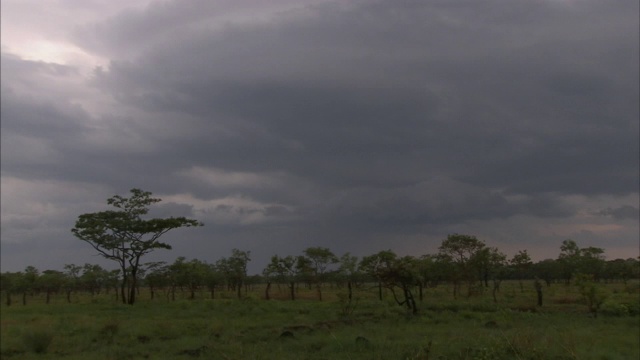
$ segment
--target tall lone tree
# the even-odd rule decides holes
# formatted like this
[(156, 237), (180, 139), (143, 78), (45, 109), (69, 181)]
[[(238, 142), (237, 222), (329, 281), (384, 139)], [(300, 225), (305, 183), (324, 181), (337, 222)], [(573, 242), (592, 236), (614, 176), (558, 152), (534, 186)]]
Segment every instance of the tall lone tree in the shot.
[(195, 220), (179, 217), (143, 219), (142, 217), (147, 214), (151, 205), (162, 201), (157, 198), (152, 198), (152, 193), (137, 189), (132, 189), (130, 198), (116, 195), (108, 199), (107, 203), (118, 209), (80, 215), (77, 220), (75, 226), (71, 231), (75, 236), (91, 245), (104, 258), (115, 261), (119, 264), (122, 278), (121, 289), (122, 303), (135, 304), (137, 279), (140, 266), (140, 258), (156, 249), (171, 249), (170, 245), (159, 241), (159, 238), (170, 230), (183, 227), (202, 226), (203, 224)]

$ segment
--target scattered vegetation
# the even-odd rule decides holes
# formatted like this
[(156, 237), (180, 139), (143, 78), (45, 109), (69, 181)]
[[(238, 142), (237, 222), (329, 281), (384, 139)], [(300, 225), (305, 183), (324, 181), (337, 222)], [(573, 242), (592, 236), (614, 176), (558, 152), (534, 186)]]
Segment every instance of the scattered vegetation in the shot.
[[(533, 263), (525, 249), (510, 258), (471, 235), (451, 234), (443, 241), (437, 254), (400, 257), (390, 249), (359, 259), (347, 253), (340, 257), (327, 248), (311, 247), (298, 256), (273, 256), (261, 275), (246, 274), (251, 252), (234, 249), (231, 256), (209, 263), (196, 259), (177, 258), (173, 263), (139, 263), (140, 257), (153, 249), (170, 247), (157, 241), (159, 235), (175, 227), (200, 225), (190, 219), (141, 219), (150, 203), (160, 201), (137, 189), (129, 199), (116, 196), (108, 201), (119, 211), (81, 215), (74, 231), (103, 255), (114, 251), (120, 270), (107, 270), (97, 265), (64, 265), (64, 271), (39, 270), (29, 265), (24, 271), (0, 274), (2, 305), (0, 359), (68, 358), (73, 359), (177, 359), (200, 358), (233, 359), (552, 359), (640, 359), (640, 261), (633, 259), (604, 260), (604, 249), (590, 247), (581, 249), (572, 239), (563, 241), (558, 258)], [(120, 231), (104, 230), (124, 225), (128, 237), (137, 231), (140, 237), (118, 238)], [(117, 249), (117, 244), (129, 244), (141, 252), (133, 253)], [(137, 244), (145, 233), (153, 235), (143, 244)]]
[[(175, 300), (162, 296), (152, 299), (149, 288), (141, 288), (136, 306), (125, 305), (111, 294), (76, 293), (72, 304), (67, 303), (65, 296), (52, 297), (47, 305), (45, 293), (28, 295), (28, 305), (2, 305), (0, 358), (5, 359), (46, 359), (50, 358), (135, 359), (152, 358), (175, 359), (204, 358), (235, 359), (570, 359), (631, 359), (640, 356), (640, 315), (629, 310), (628, 304), (638, 304), (640, 293), (628, 293), (623, 283), (600, 284), (611, 294), (600, 307), (597, 319), (591, 315), (578, 286), (558, 283), (547, 289), (547, 301), (543, 307), (536, 306), (536, 293), (532, 281), (524, 281), (524, 293), (517, 280), (503, 281), (500, 292), (513, 297), (501, 296), (496, 304), (489, 291), (477, 296), (452, 298), (452, 283), (425, 288), (422, 301), (417, 300), (418, 314), (397, 305), (389, 288), (383, 288), (383, 300), (379, 300), (375, 282), (355, 288), (351, 304), (345, 287), (327, 283), (323, 289), (323, 301), (318, 300), (315, 286), (299, 288), (295, 301), (289, 300), (288, 287), (274, 288), (271, 300), (265, 300), (262, 285), (251, 285), (239, 300), (234, 289), (221, 289), (216, 299), (211, 299), (207, 291), (197, 292), (193, 300), (189, 290), (177, 291)], [(557, 301), (568, 298), (577, 300), (573, 302)], [(630, 280), (628, 284), (637, 284), (637, 280)]]

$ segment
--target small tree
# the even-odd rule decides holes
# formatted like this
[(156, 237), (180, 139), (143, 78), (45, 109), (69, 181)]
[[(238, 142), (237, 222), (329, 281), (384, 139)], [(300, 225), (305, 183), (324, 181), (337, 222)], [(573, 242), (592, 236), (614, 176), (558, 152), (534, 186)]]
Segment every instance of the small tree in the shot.
[(171, 264), (168, 268), (175, 283), (178, 286), (182, 289), (186, 288), (190, 291), (189, 299), (191, 300), (195, 299), (196, 292), (203, 287), (206, 283), (207, 274), (210, 269), (209, 265), (197, 259), (193, 259), (187, 262), (185, 257), (178, 257), (173, 264)]
[(472, 264), (476, 267), (479, 276), (485, 287), (489, 287), (489, 279), (496, 279), (503, 267), (506, 261), (506, 255), (501, 252), (495, 247), (484, 247), (476, 252), (476, 253), (471, 260)]
[(561, 253), (559, 254), (558, 261), (561, 265), (562, 271), (562, 276), (564, 279), (566, 284), (569, 285), (573, 276), (578, 270), (580, 263), (580, 249), (576, 243), (576, 242), (570, 239), (562, 241), (561, 249)]
[(325, 279), (325, 275), (328, 265), (340, 262), (336, 255), (327, 248), (319, 247), (310, 247), (303, 251), (310, 267), (312, 275), (312, 279), (314, 283), (315, 281), (319, 301), (322, 300), (321, 286)]
[(84, 263), (82, 270), (82, 274), (79, 279), (80, 285), (85, 291), (89, 291), (92, 296), (99, 294), (101, 290), (108, 283), (109, 272), (101, 267), (100, 265), (94, 264)]
[(215, 298), (215, 292), (217, 287), (224, 281), (224, 277), (215, 264), (207, 264), (208, 268), (206, 273), (205, 282), (206, 286), (210, 293), (210, 298), (213, 299)]
[(454, 299), (457, 295), (457, 283), (459, 283), (459, 275), (455, 270), (455, 265), (452, 259), (449, 255), (441, 253), (436, 254), (431, 256), (433, 260), (433, 265), (431, 271), (431, 276), (434, 286), (438, 285), (443, 282), (454, 284), (453, 289)]
[(264, 270), (263, 273), (267, 279), (273, 278), (280, 283), (286, 283), (290, 293), (290, 299), (295, 301), (295, 284), (297, 272), (296, 271), (296, 267), (298, 258), (291, 256), (281, 257), (277, 255), (271, 256), (271, 261)]
[(155, 299), (155, 290), (165, 286), (169, 283), (168, 267), (164, 261), (160, 261), (158, 262), (150, 262), (144, 264), (144, 270), (145, 275), (144, 280), (145, 285), (149, 288), (151, 300)]
[(577, 274), (575, 281), (580, 293), (590, 312), (595, 317), (597, 317), (597, 313), (602, 305), (609, 296), (609, 294), (605, 288), (593, 281), (593, 275)]
[(588, 247), (580, 249), (580, 262), (578, 271), (583, 274), (588, 274), (592, 276), (595, 281), (599, 281), (603, 274), (606, 264), (604, 253), (604, 249), (595, 247)]
[[(382, 269), (384, 270), (379, 274), (387, 288), (391, 290), (392, 294), (398, 305), (405, 305), (413, 314), (417, 314), (418, 311), (415, 299), (411, 290), (414, 285), (418, 283), (419, 276), (417, 259), (411, 256), (405, 256), (395, 260), (391, 268)], [(402, 292), (402, 300), (398, 298), (395, 291), (395, 287), (399, 287)]]
[(64, 267), (65, 270), (66, 280), (64, 284), (64, 288), (66, 293), (66, 298), (68, 303), (71, 303), (71, 292), (76, 291), (80, 284), (80, 272), (82, 269), (82, 267), (74, 264), (66, 264)]
[(416, 264), (416, 271), (418, 290), (419, 300), (422, 301), (424, 296), (423, 291), (424, 287), (429, 285), (430, 281), (433, 285), (435, 282), (435, 257), (432, 255), (426, 254), (415, 260)]
[(337, 271), (338, 276), (342, 279), (345, 279), (347, 283), (348, 295), (348, 300), (351, 301), (353, 297), (353, 282), (358, 279), (359, 274), (358, 267), (358, 258), (354, 256), (347, 252), (340, 258), (339, 263), (339, 267)]
[(24, 273), (21, 278), (22, 282), (19, 282), (19, 287), (22, 292), (22, 301), (23, 305), (26, 305), (26, 300), (27, 294), (33, 295), (37, 288), (37, 284), (38, 278), (40, 274), (39, 270), (33, 266), (27, 266), (24, 271)]
[(511, 266), (514, 268), (520, 286), (521, 292), (524, 292), (524, 289), (522, 280), (527, 277), (528, 277), (530, 268), (533, 264), (527, 250), (522, 250), (515, 254), (510, 261)]
[(631, 258), (626, 260), (622, 259), (609, 260), (605, 264), (604, 275), (606, 280), (613, 281), (617, 280), (621, 281), (626, 285), (629, 279), (634, 278), (634, 266), (635, 260)]
[(51, 295), (58, 292), (61, 287), (63, 287), (68, 280), (64, 273), (54, 270), (44, 270), (41, 275), (37, 278), (36, 283), (39, 289), (45, 292), (46, 296), (45, 304), (50, 304)]
[(215, 265), (222, 275), (223, 274), (227, 282), (227, 286), (229, 290), (235, 290), (238, 298), (242, 297), (241, 291), (247, 276), (247, 265), (250, 260), (250, 251), (242, 251), (234, 248), (232, 251), (232, 256), (228, 258), (222, 258), (217, 261)]
[(13, 273), (9, 272), (4, 273), (0, 274), (0, 289), (5, 292), (6, 300), (6, 305), (11, 306), (13, 302), (12, 298), (12, 294), (22, 291), (23, 286), (24, 282), (24, 274), (21, 272), (17, 272)]
[(183, 227), (202, 226), (201, 222), (183, 217), (159, 219), (155, 218), (146, 220), (141, 217), (148, 213), (150, 205), (160, 202), (162, 200), (151, 197), (152, 193), (132, 188), (130, 198), (123, 197), (116, 195), (108, 199), (107, 203), (118, 209), (80, 215), (72, 231), (75, 236), (91, 245), (100, 255), (119, 264), (122, 278), (121, 289), (122, 303), (135, 304), (136, 285), (141, 258), (156, 249), (171, 249), (170, 245), (159, 241), (159, 238), (170, 230)]
[(11, 273), (0, 273), (0, 291), (5, 293), (6, 297), (6, 304), (7, 306), (11, 306), (12, 302), (11, 296), (12, 286), (12, 278)]
[(595, 247), (580, 248), (573, 240), (568, 239), (563, 241), (561, 248), (561, 252), (558, 258), (559, 263), (562, 264), (563, 276), (567, 285), (571, 280), (579, 274), (583, 274), (590, 275), (594, 280), (598, 281), (603, 274), (606, 265), (604, 253), (604, 249)]
[(540, 278), (545, 281), (547, 287), (551, 286), (551, 282), (561, 278), (562, 272), (562, 264), (558, 260), (550, 259), (546, 259), (532, 265), (532, 271), (534, 275)]
[(382, 290), (383, 286), (383, 279), (381, 274), (392, 268), (398, 256), (390, 249), (389, 250), (381, 251), (375, 254), (363, 257), (358, 265), (360, 269), (371, 278), (376, 280), (378, 284), (378, 294), (379, 300), (383, 300), (383, 294)]
[[(405, 306), (415, 314), (418, 310), (416, 304), (411, 288), (419, 282), (419, 271), (418, 260), (413, 257), (409, 256), (398, 258), (396, 254), (390, 250), (385, 251), (381, 251), (373, 255), (363, 257), (359, 265), (365, 272), (378, 281), (379, 293), (380, 300), (382, 300), (382, 287), (389, 289), (398, 305)], [(395, 289), (399, 288), (402, 292), (401, 298), (398, 298)]]
[[(473, 259), (477, 257), (479, 252), (485, 248), (485, 243), (479, 240), (475, 236), (458, 234), (450, 234), (442, 243), (439, 249), (440, 254), (448, 257), (455, 266), (455, 270), (461, 279), (466, 281), (468, 286), (468, 295), (471, 295), (473, 282), (476, 277), (474, 273), (474, 263)], [(457, 276), (454, 281), (454, 294), (457, 286)]]

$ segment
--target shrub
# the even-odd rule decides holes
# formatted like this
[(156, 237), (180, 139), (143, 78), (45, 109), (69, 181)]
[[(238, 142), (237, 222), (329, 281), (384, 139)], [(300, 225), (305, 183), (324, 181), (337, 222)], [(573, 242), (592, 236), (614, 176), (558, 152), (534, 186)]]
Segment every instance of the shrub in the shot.
[(637, 316), (635, 315), (640, 315), (640, 302), (632, 302), (630, 303), (625, 303), (624, 305), (628, 308), (630, 315)]
[(23, 341), (26, 347), (30, 350), (36, 353), (45, 353), (53, 339), (53, 334), (50, 330), (46, 329), (40, 329), (36, 330), (28, 331), (23, 334)]
[(576, 284), (583, 299), (588, 307), (589, 311), (595, 316), (596, 316), (602, 305), (608, 298), (609, 294), (606, 288), (594, 282), (592, 276), (588, 275), (579, 274), (576, 280)]
[(609, 300), (604, 302), (600, 308), (600, 312), (604, 315), (613, 316), (628, 316), (630, 313), (629, 308), (624, 304), (622, 304)]

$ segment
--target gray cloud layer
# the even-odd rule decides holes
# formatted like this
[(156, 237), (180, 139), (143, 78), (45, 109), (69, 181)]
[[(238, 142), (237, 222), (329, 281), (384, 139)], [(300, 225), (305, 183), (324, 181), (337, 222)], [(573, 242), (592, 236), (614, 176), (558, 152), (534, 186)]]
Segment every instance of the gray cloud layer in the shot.
[[(73, 67), (28, 61), (2, 53), (2, 177), (34, 181), (95, 184), (111, 190), (96, 199), (137, 186), (167, 196), (173, 210), (200, 217), (212, 225), (198, 230), (197, 236), (216, 238), (217, 246), (190, 237), (182, 251), (197, 257), (199, 245), (213, 252), (244, 246), (265, 258), (280, 249), (285, 252), (313, 245), (329, 246), (341, 252), (375, 243), (387, 248), (424, 235), (431, 245), (415, 245), (415, 249), (432, 248), (448, 231), (467, 230), (526, 248), (561, 240), (564, 234), (539, 235), (540, 221), (565, 222), (576, 235), (592, 221), (624, 221), (615, 234), (615, 247), (636, 246), (637, 235), (638, 159), (638, 1), (529, 2), (525, 1), (442, 2), (438, 1), (371, 1), (313, 4), (279, 12), (260, 5), (240, 9), (230, 2), (182, 1), (151, 3), (146, 9), (126, 11), (100, 22), (77, 27), (71, 36), (79, 47), (110, 59), (109, 67), (97, 68), (89, 80), (74, 81), (80, 77)], [(79, 100), (84, 89), (107, 99), (113, 107), (92, 112)], [(531, 232), (516, 239), (505, 239), (487, 228), (494, 221), (504, 221), (504, 233)], [(590, 205), (608, 210), (590, 210), (598, 220), (576, 220)], [(584, 238), (593, 242), (611, 240), (612, 232)], [(527, 230), (520, 223), (517, 217), (532, 219)], [(6, 239), (3, 216), (3, 241), (20, 242), (18, 238)], [(192, 205), (180, 203), (190, 193)], [(73, 216), (62, 227), (72, 227)]]

